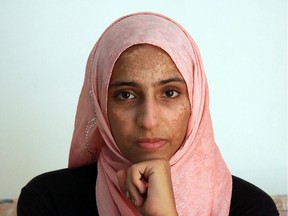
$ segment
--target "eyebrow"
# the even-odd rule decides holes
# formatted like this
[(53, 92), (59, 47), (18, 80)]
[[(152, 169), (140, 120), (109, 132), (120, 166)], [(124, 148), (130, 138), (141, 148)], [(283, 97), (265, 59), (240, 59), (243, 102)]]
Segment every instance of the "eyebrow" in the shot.
[(131, 81), (128, 82), (124, 81), (117, 81), (109, 85), (109, 89), (110, 87), (114, 87), (127, 86), (136, 87), (140, 86), (135, 82)]
[[(112, 87), (129, 86), (134, 87), (139, 87), (139, 84), (135, 82), (131, 81), (117, 81), (115, 82), (110, 84), (109, 87), (109, 88)], [(162, 80), (154, 84), (155, 86), (159, 85), (163, 85), (171, 82), (179, 82), (185, 84), (187, 83), (183, 79), (176, 77), (172, 77), (174, 78), (165, 79), (167, 80)]]
[(172, 77), (174, 78), (170, 78), (165, 80), (161, 80), (159, 83), (159, 85), (163, 85), (171, 82), (179, 82), (185, 84), (187, 83), (184, 81), (185, 80), (177, 77)]

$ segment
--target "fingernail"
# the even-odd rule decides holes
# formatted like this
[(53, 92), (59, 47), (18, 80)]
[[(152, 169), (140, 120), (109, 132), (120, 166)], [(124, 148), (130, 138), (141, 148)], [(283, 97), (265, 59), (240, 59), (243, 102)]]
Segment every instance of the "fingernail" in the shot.
[(135, 206), (136, 202), (136, 201), (132, 196), (131, 201), (134, 206)]
[(125, 195), (129, 200), (130, 198), (130, 193), (127, 191), (125, 191)]

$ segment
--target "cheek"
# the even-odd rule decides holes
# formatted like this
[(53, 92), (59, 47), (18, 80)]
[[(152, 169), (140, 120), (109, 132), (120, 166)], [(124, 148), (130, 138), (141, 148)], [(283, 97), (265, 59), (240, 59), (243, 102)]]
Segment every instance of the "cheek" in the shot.
[(128, 135), (131, 128), (132, 120), (133, 122), (133, 117), (132, 113), (125, 111), (127, 110), (115, 109), (110, 109), (108, 112), (108, 117), (113, 136), (117, 145), (120, 143), (121, 143), (126, 140)]
[(115, 139), (115, 135), (117, 138), (117, 134), (120, 132), (121, 128), (121, 125), (124, 125), (125, 123), (125, 119), (123, 115), (116, 109), (111, 109), (110, 111), (109, 109), (108, 115), (110, 126), (112, 130), (112, 133)]
[(183, 124), (188, 122), (190, 115), (190, 105), (188, 101), (186, 102), (187, 101), (180, 103), (175, 106), (172, 108), (170, 110), (171, 121), (176, 122), (174, 123), (179, 122), (177, 123), (181, 122), (180, 126), (181, 124), (183, 127)]
[(182, 142), (185, 137), (187, 129), (188, 123), (190, 116), (190, 106), (189, 102), (184, 102), (174, 110), (175, 112), (172, 114), (171, 112), (170, 116), (173, 116), (170, 121), (171, 123), (171, 128), (173, 131), (175, 135), (175, 139), (182, 143)]
[(124, 120), (123, 115), (116, 109), (112, 109), (110, 110), (109, 111), (108, 115), (109, 121), (111, 126), (121, 124)]

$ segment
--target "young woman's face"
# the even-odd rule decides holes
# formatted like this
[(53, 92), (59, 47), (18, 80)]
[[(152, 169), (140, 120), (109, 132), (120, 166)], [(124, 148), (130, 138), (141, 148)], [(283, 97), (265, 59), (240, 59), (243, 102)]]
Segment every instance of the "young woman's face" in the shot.
[(136, 45), (129, 48), (121, 54), (116, 63), (113, 70), (109, 86), (108, 95), (108, 116), (112, 131), (112, 133), (117, 145), (124, 156), (133, 163), (147, 160), (163, 158), (169, 160), (174, 153), (179, 149), (186, 135), (186, 130), (190, 114), (190, 104), (188, 99), (187, 86), (182, 76), (168, 54), (160, 48), (150, 45)]

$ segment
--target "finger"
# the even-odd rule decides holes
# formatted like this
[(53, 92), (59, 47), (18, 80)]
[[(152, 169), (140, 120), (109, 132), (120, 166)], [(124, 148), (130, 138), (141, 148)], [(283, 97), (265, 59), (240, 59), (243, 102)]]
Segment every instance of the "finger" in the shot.
[(126, 187), (129, 187), (132, 197), (135, 199), (135, 205), (138, 206), (138, 207), (143, 205), (145, 198), (146, 200), (147, 183), (143, 178), (141, 172), (142, 174), (142, 171), (138, 165), (132, 165), (127, 171)]
[(133, 204), (134, 205), (138, 207), (138, 206), (142, 206), (143, 202), (143, 198), (141, 194), (138, 189), (137, 184), (135, 184), (135, 180), (136, 176), (132, 174), (134, 173), (129, 169), (128, 168), (126, 182), (125, 184), (126, 190), (130, 193), (131, 197), (131, 199), (130, 199)]
[(132, 175), (128, 175), (128, 178), (127, 175), (127, 171), (123, 170), (119, 170), (116, 174), (119, 185), (120, 188), (124, 195), (130, 200), (133, 205), (138, 206), (143, 204), (143, 200), (137, 188), (134, 184), (132, 180)]
[(124, 170), (119, 170), (116, 174), (119, 185), (120, 188), (123, 193), (125, 193), (125, 185), (127, 174), (128, 173)]
[(147, 189), (148, 182), (144, 180), (143, 175), (145, 168), (146, 167), (139, 166), (137, 163), (136, 165), (134, 164), (128, 169), (127, 174), (131, 176), (131, 181), (135, 186), (139, 192), (141, 194), (145, 194)]

